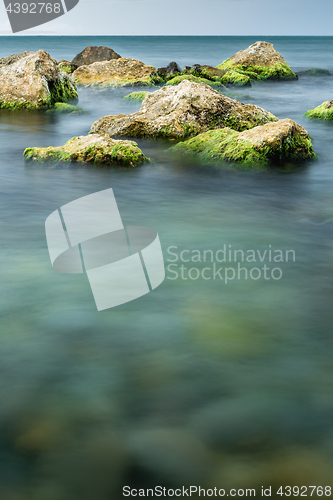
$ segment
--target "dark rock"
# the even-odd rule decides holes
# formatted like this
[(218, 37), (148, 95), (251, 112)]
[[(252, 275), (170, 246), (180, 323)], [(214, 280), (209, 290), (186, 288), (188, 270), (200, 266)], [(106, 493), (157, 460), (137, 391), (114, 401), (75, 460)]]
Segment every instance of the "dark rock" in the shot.
[(181, 74), (182, 72), (181, 68), (179, 66), (176, 62), (170, 62), (168, 66), (159, 68), (157, 70), (157, 74), (161, 76), (165, 76)]
[(78, 67), (85, 65), (89, 65), (96, 62), (108, 61), (121, 58), (122, 57), (110, 48), (103, 46), (88, 46), (81, 52), (72, 60), (72, 64), (76, 65)]

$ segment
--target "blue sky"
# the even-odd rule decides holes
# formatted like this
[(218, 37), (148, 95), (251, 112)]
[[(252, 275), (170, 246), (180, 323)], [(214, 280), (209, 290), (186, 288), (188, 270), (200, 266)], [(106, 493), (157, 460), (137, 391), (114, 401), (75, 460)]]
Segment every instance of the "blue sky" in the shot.
[[(79, 4), (68, 14), (42, 26), (21, 33), (26, 35), (31, 34), (73, 35), (77, 34), (106, 35), (333, 35), (332, 22), (333, 0), (178, 0), (80, 0)], [(11, 34), (3, 2), (0, 1), (0, 34)]]

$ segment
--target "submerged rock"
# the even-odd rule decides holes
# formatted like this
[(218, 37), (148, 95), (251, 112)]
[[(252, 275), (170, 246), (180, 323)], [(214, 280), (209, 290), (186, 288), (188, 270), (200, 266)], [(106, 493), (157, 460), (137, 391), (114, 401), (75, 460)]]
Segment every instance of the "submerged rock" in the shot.
[(238, 85), (248, 85), (253, 80), (280, 79), (294, 80), (298, 77), (290, 68), (282, 56), (275, 50), (273, 45), (267, 42), (259, 41), (245, 49), (238, 52), (221, 64), (216, 67), (226, 72), (221, 79), (222, 83), (230, 83)]
[(114, 60), (94, 63), (89, 65), (79, 67), (73, 74), (76, 82), (83, 85), (104, 85), (120, 87), (121, 86), (148, 85), (153, 83), (152, 76), (156, 71), (154, 67), (145, 65), (143, 62), (133, 59), (123, 58), (119, 58)]
[(306, 112), (305, 115), (309, 118), (315, 118), (325, 120), (333, 120), (333, 100), (330, 100), (325, 102), (313, 109)]
[(140, 101), (143, 101), (148, 94), (150, 94), (150, 92), (146, 91), (136, 91), (138, 92), (133, 92), (125, 96), (124, 95), (124, 99)]
[(122, 140), (115, 140), (106, 135), (90, 134), (92, 135), (75, 137), (70, 140), (63, 146), (59, 147), (37, 148), (27, 148), (24, 152), (24, 156), (26, 160), (41, 162), (55, 162), (60, 163), (75, 162), (79, 162), (100, 164), (108, 166), (119, 166), (134, 167), (146, 162), (150, 161), (139, 148), (135, 142)]
[(43, 50), (35, 52), (24, 52), (20, 54), (16, 54), (0, 60), (0, 108), (19, 109), (23, 108), (32, 109), (38, 109), (47, 107), (51, 107), (57, 102), (67, 102), (78, 98), (76, 86), (70, 76), (60, 70), (57, 63), (48, 53)]
[(76, 114), (86, 114), (88, 113), (81, 108), (77, 106), (68, 104), (66, 103), (55, 103), (54, 107), (47, 111), (45, 112), (48, 114), (69, 114), (73, 115)]
[(104, 46), (88, 46), (82, 51), (73, 58), (72, 63), (77, 68), (84, 65), (88, 65), (92, 64), (96, 62), (108, 61), (121, 58), (122, 57), (112, 49)]
[(184, 154), (196, 154), (204, 161), (215, 161), (224, 160), (234, 162), (241, 162), (247, 164), (266, 164), (272, 162), (281, 162), (289, 160), (294, 161), (306, 160), (315, 156), (309, 134), (304, 128), (292, 120), (288, 119), (284, 119), (248, 130), (240, 133), (228, 128), (206, 132), (184, 142), (178, 144), (171, 149)]
[(316, 68), (297, 72), (297, 76), (331, 76), (331, 74), (328, 70)]
[(91, 133), (106, 133), (112, 136), (155, 137), (179, 138), (196, 135), (207, 130), (228, 127), (239, 131), (246, 130), (269, 122), (278, 121), (275, 116), (261, 108), (252, 104), (244, 104), (223, 95), (213, 89), (209, 86), (185, 80), (176, 87), (168, 86), (147, 95), (143, 102), (140, 110), (135, 113), (128, 115), (123, 114), (107, 116), (96, 121), (91, 128)]

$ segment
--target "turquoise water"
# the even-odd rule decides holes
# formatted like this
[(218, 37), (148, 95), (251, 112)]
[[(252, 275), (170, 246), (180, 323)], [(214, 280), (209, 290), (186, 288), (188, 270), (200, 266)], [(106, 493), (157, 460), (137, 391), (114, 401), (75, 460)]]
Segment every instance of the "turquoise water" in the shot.
[[(107, 114), (131, 113), (141, 105), (121, 100), (129, 89), (80, 90), (80, 106), (90, 113), (81, 117), (1, 112), (0, 119), (1, 328), (0, 341), (1, 398), (0, 411), (0, 498), (6, 500), (120, 500), (122, 486), (140, 487), (194, 485), (209, 488), (256, 488), (267, 487), (315, 485), (327, 486), (332, 484), (333, 447), (332, 338), (333, 261), (332, 242), (333, 124), (306, 120), (303, 112), (331, 98), (332, 77), (304, 77), (295, 82), (257, 84), (245, 90), (242, 101), (256, 103), (281, 118), (290, 117), (304, 126), (311, 134), (318, 160), (278, 171), (241, 171), (222, 165), (209, 166), (168, 156), (165, 142), (138, 140), (140, 147), (155, 163), (134, 170), (104, 169), (93, 166), (55, 167), (25, 164), (21, 153), (28, 146), (59, 146), (71, 137), (87, 133), (93, 121)], [(229, 249), (244, 250), (294, 250), (296, 259), (273, 264), (284, 272), (281, 279), (240, 280), (176, 279), (168, 270), (165, 282), (156, 291), (121, 307), (97, 313), (86, 276), (58, 275), (50, 265), (44, 230), (45, 218), (60, 206), (82, 196), (112, 187), (125, 225), (148, 225), (158, 230), (167, 266), (174, 260), (167, 249), (172, 245), (173, 252)], [(71, 59), (87, 45), (108, 45), (119, 53), (160, 67), (174, 59), (181, 65), (198, 63), (217, 64), (261, 37), (0, 37), (0, 56), (43, 48), (57, 59)], [(332, 38), (266, 38), (280, 51), (295, 71), (317, 67), (333, 71)], [(183, 263), (188, 268), (212, 267), (212, 263)], [(243, 264), (247, 269), (264, 266), (259, 262)]]

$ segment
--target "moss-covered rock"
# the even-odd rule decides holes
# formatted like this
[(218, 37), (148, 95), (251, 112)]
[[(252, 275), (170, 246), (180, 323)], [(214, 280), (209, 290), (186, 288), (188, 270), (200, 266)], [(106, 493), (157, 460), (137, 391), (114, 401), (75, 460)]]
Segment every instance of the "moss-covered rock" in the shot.
[(114, 140), (107, 135), (101, 136), (97, 134), (91, 134), (93, 135), (75, 137), (70, 140), (63, 146), (59, 147), (37, 148), (27, 148), (24, 152), (25, 159), (29, 161), (42, 162), (51, 162), (62, 163), (79, 162), (99, 164), (107, 166), (114, 166), (135, 167), (145, 162), (150, 162), (139, 148), (135, 142), (122, 140)]
[(58, 66), (60, 70), (68, 74), (72, 74), (77, 68), (77, 66), (66, 60), (62, 60), (58, 62)]
[(73, 77), (78, 84), (88, 86), (94, 85), (119, 87), (141, 85), (152, 85), (160, 79), (155, 75), (156, 71), (154, 67), (145, 65), (143, 62), (133, 59), (123, 58), (119, 58), (108, 61), (96, 62), (92, 64), (81, 66), (73, 73)]
[(295, 122), (289, 119), (286, 119), (254, 128), (240, 133), (228, 128), (206, 132), (184, 142), (179, 143), (171, 149), (179, 153), (186, 154), (197, 155), (202, 160), (206, 162), (214, 162), (223, 160), (233, 162), (239, 162), (249, 165), (264, 165), (271, 162), (296, 161), (306, 160), (315, 156), (310, 137), (307, 131)]
[(48, 114), (72, 114), (70, 115), (79, 114), (86, 114), (88, 113), (81, 108), (74, 105), (71, 105), (67, 103), (55, 103), (54, 107), (45, 112)]
[(178, 85), (185, 80), (192, 82), (199, 83), (204, 83), (213, 87), (213, 88), (222, 87), (224, 86), (219, 82), (217, 82), (210, 80), (209, 80), (203, 77), (199, 77), (192, 74), (188, 74), (190, 75), (180, 75), (175, 77), (167, 82), (166, 85)]
[(273, 45), (267, 42), (263, 42), (259, 41), (244, 50), (238, 52), (216, 67), (225, 72), (221, 80), (223, 84), (249, 85), (252, 80), (261, 80), (276, 79), (293, 80), (297, 79), (297, 75), (293, 72), (284, 59), (275, 49)]
[(96, 121), (91, 128), (91, 133), (108, 134), (112, 136), (147, 137), (160, 137), (176, 139), (193, 136), (211, 129), (219, 129), (227, 127), (240, 131), (245, 130), (277, 120), (275, 116), (261, 108), (252, 104), (244, 104), (223, 95), (205, 84), (191, 82), (185, 79), (177, 86), (166, 86), (146, 96), (139, 111), (128, 115), (123, 114), (107, 116)]
[(143, 101), (148, 94), (150, 94), (150, 92), (146, 91), (136, 91), (138, 92), (133, 92), (125, 96), (124, 95), (124, 99), (139, 101)]
[(0, 60), (0, 108), (15, 109), (40, 109), (52, 107), (56, 102), (68, 102), (78, 98), (76, 86), (71, 77), (59, 69), (56, 61), (46, 51), (40, 50), (36, 52), (26, 52), (8, 57)]
[(325, 120), (333, 120), (333, 100), (329, 101), (327, 101), (313, 109), (306, 112), (305, 115), (309, 118), (315, 118)]
[(324, 69), (317, 68), (313, 68), (311, 69), (297, 72), (297, 75), (300, 76), (331, 76), (331, 74), (328, 70)]

